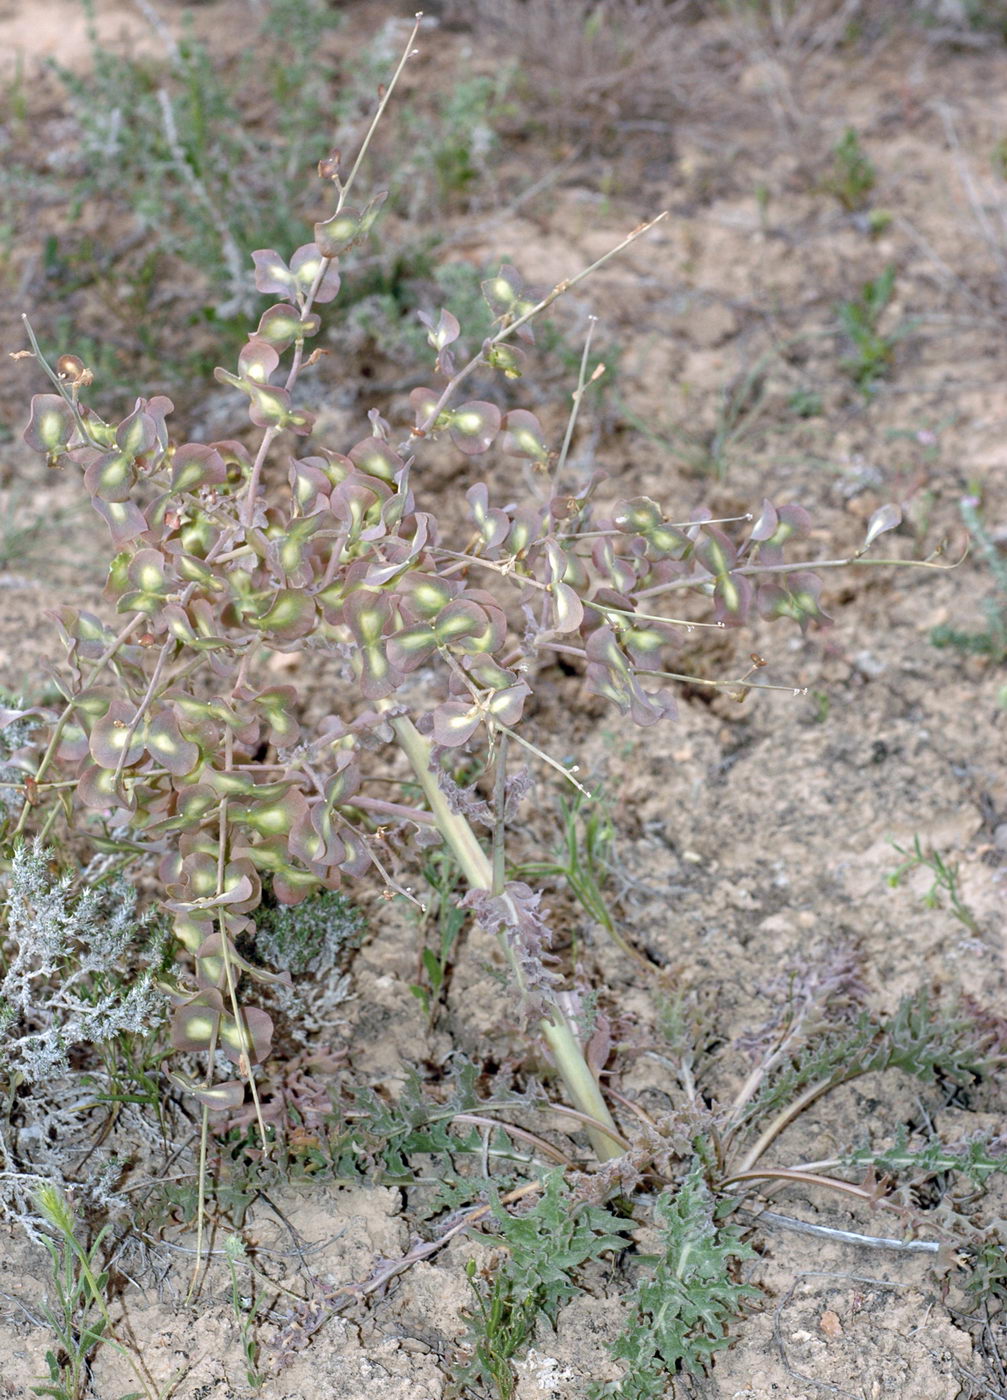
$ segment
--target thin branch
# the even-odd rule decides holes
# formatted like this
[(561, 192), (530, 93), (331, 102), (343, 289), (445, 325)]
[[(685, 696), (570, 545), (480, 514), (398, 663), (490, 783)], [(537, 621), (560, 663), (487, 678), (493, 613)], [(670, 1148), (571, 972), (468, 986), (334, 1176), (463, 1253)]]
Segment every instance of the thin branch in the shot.
[(811, 1085), (776, 1116), (763, 1132), (753, 1146), (745, 1155), (738, 1167), (738, 1172), (745, 1173), (751, 1170), (771, 1144), (787, 1126), (819, 1097), (832, 1088), (837, 1086), (837, 1080), (833, 1077), (817, 1081)]
[(453, 1122), (472, 1124), (478, 1126), (487, 1126), (505, 1131), (514, 1138), (526, 1142), (542, 1154), (551, 1158), (553, 1162), (565, 1166), (571, 1166), (569, 1159), (559, 1150), (539, 1136), (504, 1120), (498, 1120), (477, 1114), (467, 1113), (459, 1113), (453, 1116)]
[[(866, 557), (857, 554), (838, 559), (817, 559), (774, 565), (748, 565), (730, 570), (731, 577), (740, 575), (749, 576), (783, 574), (851, 566), (892, 566), (926, 568), (949, 572), (960, 566), (968, 556), (970, 550), (966, 549), (958, 560), (952, 563), (937, 563), (932, 559), (922, 560)], [(694, 589), (699, 584), (714, 582), (713, 576), (703, 573), (665, 582), (640, 591), (636, 597), (644, 598), (682, 589)]]
[(718, 1187), (723, 1188), (739, 1182), (762, 1180), (777, 1180), (792, 1184), (816, 1186), (850, 1195), (871, 1204), (884, 1203), (883, 1198), (879, 1198), (877, 1191), (835, 1178), (816, 1173), (802, 1172), (787, 1168), (769, 1168), (735, 1172), (719, 1181)]
[[(578, 375), (577, 385), (571, 397), (572, 401), (563, 441), (550, 482), (548, 496), (549, 502), (555, 494), (561, 475), (565, 467), (570, 448), (583, 395), (587, 386), (587, 369), (591, 343), (597, 324), (597, 317), (592, 315), (589, 319)], [(598, 366), (602, 372), (605, 366)], [(592, 375), (592, 381), (599, 376)]]
[(485, 341), (479, 352), (449, 380), (439, 398), (422, 423), (412, 429), (410, 435), (398, 448), (399, 455), (407, 455), (416, 440), (425, 436), (431, 429), (442, 411), (459, 386), (484, 362), (487, 351), (507, 340), (560, 297), (593, 273), (667, 217), (668, 211), (662, 211), (658, 216), (638, 226), (619, 243), (572, 277), (559, 283), (537, 303), (521, 316), (509, 323)]

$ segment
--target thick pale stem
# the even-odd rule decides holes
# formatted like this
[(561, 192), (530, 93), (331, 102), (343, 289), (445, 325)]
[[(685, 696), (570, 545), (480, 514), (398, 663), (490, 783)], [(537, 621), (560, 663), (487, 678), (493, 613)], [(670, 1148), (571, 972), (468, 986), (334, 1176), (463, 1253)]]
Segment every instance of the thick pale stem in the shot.
[[(471, 888), (492, 892), (493, 872), (491, 863), (464, 816), (452, 811), (431, 767), (430, 746), (407, 717), (397, 716), (390, 720), (398, 742), (422, 787), (437, 826), (456, 858)], [(575, 1033), (558, 1005), (554, 1003), (540, 1023), (540, 1030), (554, 1058), (559, 1073), (576, 1107), (597, 1123), (598, 1127), (588, 1127), (588, 1133), (597, 1156), (604, 1161), (621, 1155), (624, 1147), (604, 1129), (617, 1130), (594, 1075), (586, 1062)], [(504, 938), (501, 942), (519, 989), (524, 989), (523, 971), (508, 940)]]
[(613, 1133), (617, 1131), (596, 1079), (586, 1062), (576, 1036), (558, 1007), (552, 1007), (548, 1018), (543, 1018), (539, 1028), (556, 1062), (557, 1069), (575, 1105), (597, 1123), (599, 1127), (587, 1127), (588, 1136), (600, 1161), (607, 1161), (623, 1155), (625, 1147), (603, 1129), (610, 1128)]
[(400, 747), (406, 755), (421, 786), (437, 826), (450, 846), (469, 884), (474, 888), (490, 890), (492, 884), (492, 870), (488, 859), (466, 820), (459, 814), (452, 811), (431, 767), (430, 746), (407, 717), (397, 716), (390, 721)]

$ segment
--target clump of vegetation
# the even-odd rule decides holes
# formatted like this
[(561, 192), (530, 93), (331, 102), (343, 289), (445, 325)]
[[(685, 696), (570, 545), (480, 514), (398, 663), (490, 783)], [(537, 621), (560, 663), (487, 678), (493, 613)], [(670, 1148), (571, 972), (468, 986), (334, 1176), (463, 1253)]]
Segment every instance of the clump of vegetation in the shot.
[(364, 916), (339, 892), (326, 890), (297, 906), (279, 906), (263, 909), (257, 918), (254, 940), (257, 955), (266, 963), (297, 976), (307, 974), (322, 977), (344, 962), (348, 953), (360, 943), (364, 930)]
[[(0, 1182), (0, 1199), (7, 1214), (30, 1221), (34, 1216), (32, 1194), (41, 1181), (72, 1182), (77, 1170), (80, 1085), (90, 1085), (97, 1100), (114, 1100), (126, 1079), (137, 1097), (156, 1104), (140, 1047), (167, 1017), (167, 1003), (157, 984), (167, 962), (166, 933), (148, 913), (138, 914), (136, 890), (99, 857), (82, 876), (54, 869), (51, 854), (37, 841), (15, 846), (7, 878), (0, 933), (0, 1087), (9, 1117), (0, 1126), (0, 1152), (8, 1166)], [(79, 1184), (93, 1202), (108, 1203), (111, 1179), (99, 1161)]]
[(50, 1256), (56, 1302), (45, 1306), (46, 1315), (60, 1349), (46, 1352), (48, 1383), (33, 1387), (31, 1393), (57, 1400), (83, 1400), (92, 1391), (89, 1371), (90, 1361), (98, 1346), (104, 1341), (121, 1354), (143, 1387), (122, 1400), (160, 1400), (160, 1393), (139, 1355), (116, 1335), (108, 1304), (109, 1273), (99, 1262), (105, 1231), (100, 1231), (88, 1247), (78, 1237), (80, 1226), (74, 1209), (64, 1195), (49, 1183), (39, 1188), (35, 1199), (38, 1212), (54, 1235), (43, 1240)]
[(920, 868), (930, 871), (933, 877), (932, 885), (922, 898), (927, 908), (941, 908), (941, 893), (946, 894), (952, 914), (973, 935), (980, 935), (981, 929), (974, 915), (961, 898), (957, 863), (948, 862), (936, 849), (925, 850), (917, 834), (910, 852), (892, 842), (894, 849), (905, 858), (888, 877), (888, 884), (893, 888), (900, 886), (911, 871)]
[[(907, 997), (886, 1017), (865, 1009), (855, 959), (836, 952), (797, 959), (768, 991), (772, 1008), (766, 1022), (714, 1056), (697, 1051), (701, 1038), (688, 1003), (668, 1007), (660, 1062), (669, 1076), (663, 1113), (622, 1128), (624, 1153), (590, 1172), (575, 1169), (573, 1143), (559, 1148), (516, 1124), (536, 1103), (531, 1095), (478, 1096), (475, 1066), (457, 1063), (452, 1089), (438, 1101), (412, 1076), (394, 1107), (370, 1091), (354, 1090), (341, 1110), (342, 1124), (315, 1161), (331, 1160), (339, 1173), (402, 1186), (423, 1219), (449, 1221), (440, 1238), (448, 1240), (464, 1222), (490, 1229), (494, 1252), (483, 1266), (467, 1266), (474, 1297), (456, 1374), (460, 1394), (514, 1395), (516, 1359), (556, 1321), (557, 1309), (589, 1287), (593, 1270), (617, 1257), (629, 1288), (622, 1328), (610, 1351), (625, 1366), (621, 1379), (594, 1386), (592, 1395), (646, 1400), (666, 1393), (671, 1375), (701, 1375), (761, 1294), (750, 1278), (755, 1254), (741, 1219), (747, 1193), (774, 1182), (813, 1187), (885, 1212), (929, 1240), (938, 1226), (928, 1194), (939, 1181), (956, 1234), (975, 1256), (975, 1278), (990, 1270), (993, 1234), (969, 1218), (984, 1184), (1007, 1169), (1003, 1135), (940, 1137), (926, 1113), (911, 1127), (879, 1122), (866, 1140), (853, 1141), (812, 1166), (777, 1165), (765, 1159), (787, 1128), (814, 1103), (866, 1075), (900, 1072), (939, 1096), (965, 1095), (1004, 1063), (1003, 1044), (961, 1008), (920, 993)], [(749, 1068), (738, 1091), (724, 1104), (706, 1103), (718, 1059), (741, 1053)], [(634, 1245), (628, 1236), (646, 1221), (645, 1241)]]
[(847, 212), (858, 212), (866, 208), (877, 179), (876, 168), (863, 148), (855, 128), (848, 127), (832, 151), (832, 170), (823, 185), (824, 189), (835, 197)]
[(911, 329), (905, 322), (891, 330), (882, 330), (882, 322), (893, 295), (896, 268), (890, 264), (881, 275), (864, 283), (858, 296), (838, 303), (836, 309), (840, 328), (854, 352), (841, 360), (841, 365), (867, 399), (876, 391), (878, 382), (887, 377), (891, 369), (897, 344)]
[(34, 1085), (66, 1071), (73, 1046), (114, 1040), (120, 1033), (145, 1030), (163, 1014), (163, 1002), (154, 985), (161, 950), (155, 946), (152, 966), (125, 989), (114, 974), (128, 960), (140, 939), (135, 889), (124, 881), (78, 886), (70, 874), (53, 879), (48, 868), (48, 856), (38, 841), (31, 847), (20, 845), (13, 855), (5, 914), (0, 987), (0, 1020), (4, 1030), (2, 1056), (6, 1072)]
[[(336, 209), (287, 263), (273, 248), (254, 252), (257, 288), (273, 299), (230, 370), (219, 366), (215, 378), (245, 399), (259, 446), (250, 450), (239, 440), (175, 445), (166, 422), (172, 406), (162, 395), (140, 400), (121, 422), (108, 423), (86, 404), (94, 373), (74, 354), (49, 366), (30, 331), (33, 352), (56, 392), (35, 397), (25, 440), (51, 463), (75, 466), (112, 539), (109, 592), (125, 622), (116, 630), (87, 613), (67, 609), (61, 620), (70, 663), (66, 706), (46, 717), (46, 741), (15, 835), (44, 813), (50, 827), (64, 810), (64, 771), (78, 775), (70, 801), (109, 831), (109, 848), (158, 854), (175, 935), (195, 966), (195, 983), (175, 980), (172, 1040), (179, 1053), (206, 1052), (208, 1068), (202, 1083), (177, 1070), (172, 1078), (209, 1113), (257, 1099), (252, 1067), (269, 1055), (272, 1019), (245, 999), (245, 986), (285, 980), (238, 953), (267, 887), (285, 905), (370, 871), (407, 898), (375, 853), (370, 832), (386, 818), (433, 826), (452, 851), (470, 889), (465, 902), (501, 940), (520, 1003), (545, 1037), (603, 1158), (618, 1152), (612, 1119), (557, 999), (539, 894), (490, 859), (474, 834), (465, 795), (446, 797), (437, 754), (491, 744), (495, 797), (489, 813), (498, 838), (513, 817), (508, 754), (514, 745), (565, 771), (520, 733), (541, 653), (579, 657), (589, 689), (646, 726), (674, 708), (662, 655), (683, 625), (653, 612), (656, 598), (684, 587), (712, 601), (715, 627), (741, 627), (754, 615), (822, 621), (817, 577), (803, 565), (781, 570), (787, 545), (809, 529), (803, 510), (767, 503), (739, 541), (708, 516), (678, 525), (646, 497), (595, 510), (591, 483), (572, 483), (564, 470), (586, 384), (587, 350), (563, 443), (552, 449), (536, 416), (458, 394), (475, 372), (519, 375), (537, 316), (610, 254), (535, 302), (508, 265), (482, 287), (497, 329), (463, 365), (455, 360), (461, 325), (447, 308), (424, 319), (434, 360), (430, 386), (411, 391), (413, 420), (396, 435), (376, 411), (368, 434), (343, 453), (324, 448), (290, 463), (288, 497), (271, 500), (263, 472), (282, 434), (308, 438), (313, 416), (294, 401), (295, 386), (320, 358), (307, 350), (322, 321), (314, 308), (338, 296), (340, 259), (370, 233), (384, 192), (355, 209), (348, 202), (361, 159), (346, 174), (335, 151), (319, 167), (336, 191)], [(479, 480), (466, 493), (472, 543), (452, 550), (411, 484), (412, 462), (434, 442), (473, 461), (496, 449), (531, 466), (529, 498), (502, 506)], [(308, 647), (337, 661), (356, 712), (303, 734), (290, 688), (268, 678), (263, 662)], [(367, 753), (385, 744), (398, 748), (426, 799), (427, 811), (369, 795)], [(515, 639), (502, 600), (505, 585), (537, 621)], [(411, 677), (421, 667), (440, 667), (441, 689), (419, 700)], [(887, 506), (871, 520), (863, 549), (900, 518)], [(238, 1072), (222, 1084), (213, 1070), (220, 1049)], [(291, 359), (282, 386), (271, 382), (286, 351)], [(744, 692), (753, 670), (722, 685)]]
[(663, 1190), (654, 1204), (654, 1220), (662, 1251), (631, 1299), (627, 1324), (613, 1349), (613, 1356), (628, 1363), (622, 1380), (591, 1388), (593, 1400), (611, 1397), (621, 1400), (658, 1400), (667, 1393), (667, 1378), (683, 1368), (693, 1375), (702, 1372), (715, 1352), (729, 1344), (729, 1330), (760, 1290), (738, 1279), (738, 1266), (755, 1253), (736, 1227), (720, 1225), (716, 1218), (716, 1202), (705, 1179), (702, 1165), (697, 1161), (675, 1190)]
[(474, 1260), (466, 1269), (476, 1297), (467, 1346), (472, 1359), (460, 1369), (459, 1379), (465, 1383), (492, 1386), (500, 1400), (512, 1400), (516, 1388), (512, 1360), (528, 1344), (541, 1315), (554, 1326), (561, 1306), (579, 1292), (573, 1276), (584, 1264), (608, 1251), (625, 1249), (624, 1220), (600, 1207), (574, 1201), (560, 1171), (547, 1176), (531, 1209), (513, 1214), (497, 1203), (494, 1214), (507, 1255), (488, 1281), (480, 1278)]
[[(60, 170), (40, 177), (57, 198), (65, 190), (67, 216), (42, 244), (41, 279), (53, 302), (45, 338), (74, 344), (106, 395), (143, 386), (136, 367), (155, 365), (162, 381), (176, 387), (212, 368), (211, 355), (239, 348), (255, 295), (245, 271), (254, 246), (294, 247), (312, 213), (307, 175), (335, 139), (352, 141), (388, 66), (388, 43), (395, 24), (387, 26), (345, 72), (338, 67), (328, 36), (341, 25), (341, 13), (321, 0), (274, 0), (254, 12), (258, 32), (243, 56), (224, 57), (200, 39), (190, 19), (178, 41), (151, 7), (144, 11), (162, 51), (149, 58), (118, 52), (99, 39), (90, 0), (84, 0), (90, 32), (90, 65), (83, 71), (50, 64), (73, 103), (80, 138)], [(340, 327), (343, 341), (369, 334), (390, 357), (416, 364), (415, 308), (426, 294), (417, 279), (438, 283), (442, 274), (429, 257), (441, 235), (413, 233), (448, 205), (477, 206), (493, 194), (492, 161), (509, 79), (502, 66), (497, 76), (461, 76), (444, 103), (431, 111), (426, 103), (409, 112), (409, 140), (396, 144), (388, 198), (409, 231), (398, 247), (364, 248), (353, 256), (366, 265), (343, 299), (361, 303)], [(126, 216), (127, 228), (110, 236), (81, 219), (111, 205)], [(464, 265), (452, 264), (443, 272), (444, 296), (458, 297)], [(12, 185), (36, 183), (39, 176), (14, 169)], [(178, 330), (188, 326), (187, 348), (179, 354)], [(251, 56), (264, 48), (272, 59), (264, 66)], [(98, 316), (108, 321), (107, 333), (94, 333)]]
[[(271, 242), (293, 243), (303, 223), (304, 173), (319, 158), (318, 138), (331, 120), (335, 70), (323, 44), (326, 33), (340, 18), (323, 0), (273, 0), (259, 18), (261, 44), (267, 45), (273, 60), (265, 66), (247, 58), (234, 73), (224, 70), (190, 28), (179, 43), (159, 21), (154, 28), (164, 51), (159, 61), (126, 58), (102, 46), (89, 8), (91, 63), (85, 74), (53, 65), (73, 101), (82, 128), (76, 210), (92, 199), (127, 198), (137, 234), (144, 235), (146, 276), (131, 276), (134, 285), (150, 284), (157, 261), (177, 257), (215, 303), (214, 316), (224, 321), (247, 312), (251, 303), (245, 270), (254, 230)], [(275, 115), (277, 125), (264, 130), (248, 118), (253, 101)], [(47, 254), (53, 267), (67, 255), (54, 242)], [(82, 275), (87, 275), (87, 249), (74, 255)], [(157, 253), (148, 251), (154, 235)]]
[(538, 880), (560, 879), (587, 914), (626, 952), (639, 957), (627, 942), (618, 924), (604, 890), (609, 871), (615, 832), (613, 822), (601, 792), (595, 792), (589, 802), (579, 793), (572, 799), (560, 798), (560, 839), (554, 851), (542, 859), (521, 863), (516, 872), (520, 878)]

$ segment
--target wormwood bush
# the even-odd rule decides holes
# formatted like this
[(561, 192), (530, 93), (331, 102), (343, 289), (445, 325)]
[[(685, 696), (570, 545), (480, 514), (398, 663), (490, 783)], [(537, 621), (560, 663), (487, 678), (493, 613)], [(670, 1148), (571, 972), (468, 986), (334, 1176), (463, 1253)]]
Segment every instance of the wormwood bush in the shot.
[[(205, 1076), (172, 1070), (172, 1081), (202, 1104), (205, 1150), (207, 1113), (258, 1102), (254, 1067), (268, 1057), (274, 1025), (246, 988), (289, 978), (248, 960), (265, 887), (281, 906), (368, 875), (409, 898), (386, 861), (388, 833), (435, 832), (448, 844), (470, 888), (464, 902), (502, 942), (523, 1024), (540, 1032), (601, 1158), (617, 1157), (622, 1145), (560, 994), (540, 892), (505, 875), (505, 835), (529, 783), (513, 759), (518, 745), (577, 780), (525, 737), (522, 721), (544, 665), (560, 654), (589, 690), (644, 727), (674, 714), (675, 647), (695, 625), (744, 628), (755, 616), (824, 625), (818, 573), (789, 557), (811, 526), (799, 505), (763, 502), (754, 515), (724, 522), (699, 509), (680, 517), (649, 497), (596, 502), (597, 478), (574, 480), (566, 462), (587, 380), (582, 368), (563, 442), (553, 443), (534, 414), (463, 395), (474, 375), (520, 379), (537, 315), (608, 256), (536, 299), (509, 264), (482, 285), (494, 328), (465, 363), (454, 358), (462, 327), (448, 308), (423, 318), (432, 357), (428, 383), (411, 391), (411, 419), (395, 427), (373, 409), (364, 433), (353, 443), (319, 443), (296, 390), (325, 352), (308, 349), (340, 287), (340, 260), (371, 231), (384, 196), (348, 203), (371, 134), (348, 174), (335, 151), (318, 168), (335, 192), (335, 210), (287, 260), (271, 247), (253, 252), (256, 289), (270, 300), (231, 368), (217, 368), (215, 378), (245, 408), (252, 428), (210, 443), (181, 439), (168, 427), (172, 403), (156, 391), (110, 422), (88, 405), (93, 373), (71, 352), (50, 366), (28, 326), (31, 351), (54, 391), (34, 396), (24, 439), (55, 468), (75, 471), (111, 538), (107, 589), (116, 624), (69, 605), (57, 618), (66, 653), (62, 708), (32, 712), (42, 742), (12, 834), (70, 821), (156, 867), (183, 962), (162, 984), (174, 1002), (171, 1036), (177, 1052), (206, 1054)], [(328, 661), (338, 679), (328, 715), (305, 728), (294, 687), (277, 682), (271, 659), (297, 652)], [(451, 525), (440, 501), (424, 498), (416, 468), (436, 453), (487, 467), (465, 494), (465, 524)], [(488, 798), (447, 779), (444, 762), (477, 751), (493, 780)], [(526, 493), (514, 500), (495, 489), (493, 464), (504, 456), (525, 463)], [(894, 505), (876, 511), (859, 554), (901, 518)], [(719, 683), (742, 696), (763, 663), (757, 656), (744, 676)], [(388, 797), (389, 759), (395, 756), (403, 790)], [(475, 831), (480, 824), (493, 832), (492, 856)], [(234, 1067), (222, 1082), (214, 1073), (221, 1055)], [(12, 706), (5, 723), (27, 717)], [(647, 231), (643, 224), (613, 254)]]
[(349, 949), (359, 945), (363, 930), (363, 915), (338, 893), (326, 891), (313, 899), (292, 909), (287, 905), (262, 910), (257, 919), (255, 938), (256, 953), (272, 965), (295, 974), (309, 973), (321, 975), (329, 974)]
[(68, 1069), (68, 1052), (75, 1046), (114, 1039), (121, 1031), (145, 1032), (161, 1018), (164, 1003), (149, 971), (125, 987), (113, 974), (125, 963), (128, 951), (139, 942), (135, 890), (124, 881), (74, 891), (72, 875), (51, 876), (45, 850), (37, 840), (32, 846), (20, 845), (14, 853), (4, 920), (0, 986), (0, 1027), (4, 1031), (0, 1061), (6, 1074), (15, 1074), (29, 1084), (38, 1084)]
[(145, 1037), (164, 1021), (169, 1006), (155, 983), (166, 955), (165, 935), (159, 932), (151, 911), (138, 914), (136, 890), (122, 878), (100, 881), (102, 856), (82, 876), (55, 870), (51, 854), (37, 841), (15, 847), (0, 913), (0, 1131), (0, 1200), (6, 1214), (20, 1216), (32, 1229), (34, 1187), (41, 1181), (76, 1179), (94, 1199), (106, 1204), (116, 1171), (102, 1155), (91, 1163), (84, 1183), (73, 1163), (81, 1158), (81, 1082), (94, 1082), (95, 1059), (104, 1059), (107, 1071), (115, 1068), (116, 1049), (129, 1036)]

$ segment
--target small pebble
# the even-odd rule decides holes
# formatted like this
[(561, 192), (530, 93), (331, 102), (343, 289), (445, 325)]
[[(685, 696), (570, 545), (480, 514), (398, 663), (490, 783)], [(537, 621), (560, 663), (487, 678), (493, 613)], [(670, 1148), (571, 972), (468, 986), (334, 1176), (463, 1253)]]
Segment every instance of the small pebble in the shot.
[(833, 1310), (825, 1310), (821, 1316), (819, 1322), (820, 1329), (828, 1338), (836, 1339), (844, 1335), (843, 1328), (839, 1318)]
[(869, 651), (864, 650), (855, 654), (852, 659), (855, 669), (868, 679), (875, 679), (886, 671), (886, 664)]

